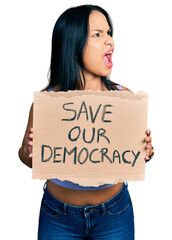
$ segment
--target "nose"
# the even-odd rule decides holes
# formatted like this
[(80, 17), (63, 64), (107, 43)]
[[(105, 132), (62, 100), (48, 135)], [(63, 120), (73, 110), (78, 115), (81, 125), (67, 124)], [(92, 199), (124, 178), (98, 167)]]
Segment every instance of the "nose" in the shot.
[(109, 35), (108, 34), (105, 42), (105, 45), (109, 45), (110, 47), (114, 47), (114, 42), (113, 38)]

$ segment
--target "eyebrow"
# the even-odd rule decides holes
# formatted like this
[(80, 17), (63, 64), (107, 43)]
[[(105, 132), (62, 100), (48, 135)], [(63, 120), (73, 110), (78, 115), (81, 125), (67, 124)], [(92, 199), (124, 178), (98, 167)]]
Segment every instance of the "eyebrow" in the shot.
[[(103, 31), (104, 30), (97, 29), (93, 29), (92, 31), (91, 29), (91, 33), (93, 31), (97, 31), (102, 33)], [(107, 31), (112, 31), (110, 27)]]

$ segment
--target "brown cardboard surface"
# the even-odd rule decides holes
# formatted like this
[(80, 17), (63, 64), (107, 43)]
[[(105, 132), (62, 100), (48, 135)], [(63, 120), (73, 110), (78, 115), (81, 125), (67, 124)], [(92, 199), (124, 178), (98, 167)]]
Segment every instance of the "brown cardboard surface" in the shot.
[(33, 126), (34, 130), (33, 151), (33, 157), (32, 178), (45, 179), (57, 178), (63, 180), (68, 180), (79, 184), (83, 186), (98, 186), (105, 183), (116, 183), (122, 181), (131, 181), (144, 180), (145, 174), (145, 147), (144, 138), (146, 137), (145, 132), (147, 128), (147, 118), (148, 96), (146, 92), (140, 92), (133, 94), (129, 92), (107, 91), (79, 91), (57, 92), (34, 92), (34, 119)]

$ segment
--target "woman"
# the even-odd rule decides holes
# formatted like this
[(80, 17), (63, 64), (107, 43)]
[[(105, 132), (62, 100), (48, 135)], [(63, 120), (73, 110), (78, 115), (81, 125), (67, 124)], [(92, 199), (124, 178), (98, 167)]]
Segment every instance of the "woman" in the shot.
[[(40, 213), (38, 235), (38, 240), (69, 239), (87, 239), (134, 240), (134, 221), (132, 205), (127, 185), (121, 182), (117, 184), (107, 184), (96, 187), (83, 187), (68, 181), (61, 181), (57, 179), (49, 179), (44, 188), (44, 195), (42, 201)], [(59, 17), (54, 27), (52, 39), (52, 47), (50, 71), (50, 80), (47, 88), (43, 91), (52, 91), (85, 90), (99, 90), (104, 91), (115, 90), (130, 91), (130, 90), (118, 84), (111, 82), (108, 78), (111, 72), (112, 66), (112, 54), (114, 50), (113, 29), (111, 21), (109, 16), (105, 10), (97, 6), (88, 5), (84, 5), (68, 9)], [(22, 162), (32, 168), (33, 112), (33, 104), (31, 108), (27, 127), (22, 145), (19, 151), (19, 156)], [(146, 154), (145, 159), (148, 161), (153, 154), (153, 149), (151, 143), (150, 130), (146, 131), (147, 137), (145, 138), (146, 146)]]

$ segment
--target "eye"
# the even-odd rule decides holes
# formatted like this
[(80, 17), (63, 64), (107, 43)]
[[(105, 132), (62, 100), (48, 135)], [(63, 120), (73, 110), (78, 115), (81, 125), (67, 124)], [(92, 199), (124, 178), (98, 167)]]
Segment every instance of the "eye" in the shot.
[(92, 36), (94, 37), (99, 37), (100, 35), (100, 33), (97, 33)]
[(112, 31), (110, 29), (107, 33), (108, 35), (112, 37)]

